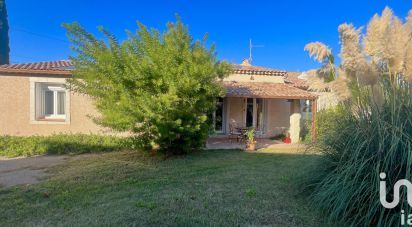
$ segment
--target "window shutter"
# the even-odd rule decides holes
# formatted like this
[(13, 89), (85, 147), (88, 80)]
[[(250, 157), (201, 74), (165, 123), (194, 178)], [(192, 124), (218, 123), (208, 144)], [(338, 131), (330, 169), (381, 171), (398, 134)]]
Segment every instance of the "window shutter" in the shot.
[(35, 119), (38, 119), (44, 116), (43, 106), (44, 106), (43, 102), (42, 85), (41, 83), (35, 83)]

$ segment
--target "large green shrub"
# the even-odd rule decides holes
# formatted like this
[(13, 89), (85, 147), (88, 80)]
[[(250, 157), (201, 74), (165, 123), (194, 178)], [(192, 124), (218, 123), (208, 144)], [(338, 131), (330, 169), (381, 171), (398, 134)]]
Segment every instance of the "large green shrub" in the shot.
[(194, 40), (190, 35), (187, 27), (178, 19), (176, 23), (168, 23), (166, 31), (162, 33), (155, 29), (149, 29), (139, 22), (137, 33), (128, 32), (128, 38), (120, 43), (116, 39), (112, 34), (103, 28), (99, 28), (107, 40), (100, 40), (76, 23), (70, 24), (65, 24), (76, 55), (71, 58), (75, 63), (75, 67), (70, 85), (76, 91), (91, 96), (96, 102), (96, 107), (101, 114), (101, 118), (95, 119), (97, 123), (117, 130), (134, 132), (141, 148), (150, 150), (154, 148), (164, 152), (177, 153), (186, 153), (203, 146), (207, 137), (209, 128), (207, 117), (215, 107), (215, 99), (223, 95), (223, 88), (219, 82), (229, 70), (228, 64), (216, 61), (216, 54), (214, 46), (208, 48), (206, 44), (206, 37), (203, 41)]
[(123, 150), (126, 149), (134, 149), (133, 141), (129, 138), (109, 136), (90, 135), (78, 134), (58, 134), (50, 136), (36, 136), (24, 137), (4, 136), (0, 137), (0, 156), (14, 157), (19, 156), (27, 156), (47, 154), (71, 154), (92, 153)]
[[(344, 106), (340, 105), (337, 106), (331, 107), (324, 109), (320, 110), (317, 114), (316, 125), (316, 132), (317, 138), (323, 139), (321, 138), (325, 136), (326, 134), (326, 137), (329, 130), (329, 129), (335, 127), (337, 123), (336, 118), (340, 118), (344, 113), (345, 115)], [(313, 142), (312, 139), (312, 121), (306, 121), (303, 123), (303, 127), (301, 131), (301, 138), (304, 143), (309, 144)]]
[(339, 112), (330, 112), (331, 116), (321, 122), (327, 127), (321, 127), (323, 131), (316, 146), (316, 150), (323, 154), (321, 163), (318, 163), (310, 174), (310, 180), (308, 184), (313, 191), (312, 197), (314, 204), (327, 213), (331, 223), (337, 222), (349, 226), (396, 226), (400, 224), (400, 212), (402, 208), (409, 214), (412, 210), (407, 203), (405, 189), (402, 193), (401, 205), (394, 209), (386, 209), (380, 204), (379, 195), (379, 173), (385, 172), (387, 176), (388, 196), (390, 202), (393, 195), (392, 187), (398, 179), (411, 179), (412, 175), (412, 93), (408, 85), (395, 85), (386, 80), (372, 89), (366, 87), (358, 89), (359, 96), (350, 103), (341, 104)]

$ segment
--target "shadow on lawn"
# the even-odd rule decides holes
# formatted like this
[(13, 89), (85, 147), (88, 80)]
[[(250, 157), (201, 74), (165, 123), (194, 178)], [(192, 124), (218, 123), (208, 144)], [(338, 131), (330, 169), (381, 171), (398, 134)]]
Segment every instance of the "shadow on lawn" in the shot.
[[(241, 150), (206, 150), (164, 160), (151, 157), (141, 152), (126, 151), (105, 153), (87, 156), (81, 155), (75, 157), (56, 169), (56, 175), (46, 182), (26, 188), (18, 188), (11, 190), (0, 190), (0, 210), (4, 210), (0, 217), (7, 225), (20, 224), (34, 225), (47, 222), (51, 225), (134, 225), (181, 225), (186, 226), (205, 225), (228, 226), (250, 225), (289, 226), (320, 226), (318, 219), (304, 197), (300, 196), (300, 176), (310, 162), (316, 160), (318, 156), (285, 150), (276, 150), (261, 152), (245, 152)], [(68, 215), (61, 215), (62, 208), (68, 211)], [(44, 197), (45, 192), (48, 196)]]

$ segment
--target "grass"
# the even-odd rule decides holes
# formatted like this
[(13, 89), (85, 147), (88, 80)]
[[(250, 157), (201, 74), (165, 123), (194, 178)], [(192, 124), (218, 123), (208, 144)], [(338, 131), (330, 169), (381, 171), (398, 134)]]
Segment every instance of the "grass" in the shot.
[(320, 226), (319, 218), (307, 204), (306, 200), (297, 195), (299, 191), (297, 187), (298, 183), (296, 179), (315, 156), (287, 153), (249, 153), (238, 151), (222, 151), (205, 151), (163, 160), (147, 157), (137, 152), (117, 152), (83, 156), (76, 156), (66, 164), (51, 170), (57, 174), (47, 181), (37, 185), (0, 189), (0, 223), (5, 226), (24, 225), (67, 225), (71, 226), (86, 225), (123, 225), (156, 226), (160, 225), (205, 226), (265, 225), (278, 226)]

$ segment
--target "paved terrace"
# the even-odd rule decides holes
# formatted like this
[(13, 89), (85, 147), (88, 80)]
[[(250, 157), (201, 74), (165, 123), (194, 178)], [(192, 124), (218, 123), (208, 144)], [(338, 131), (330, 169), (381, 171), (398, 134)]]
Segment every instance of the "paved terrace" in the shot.
[[(217, 149), (244, 149), (246, 143), (242, 142), (237, 142), (236, 139), (230, 139), (226, 137), (210, 137), (207, 142), (206, 147), (206, 149), (212, 150)], [(304, 145), (300, 144), (286, 144), (281, 141), (268, 139), (262, 138), (264, 139), (257, 139), (257, 144), (256, 148), (258, 149), (267, 148), (304, 148)]]

